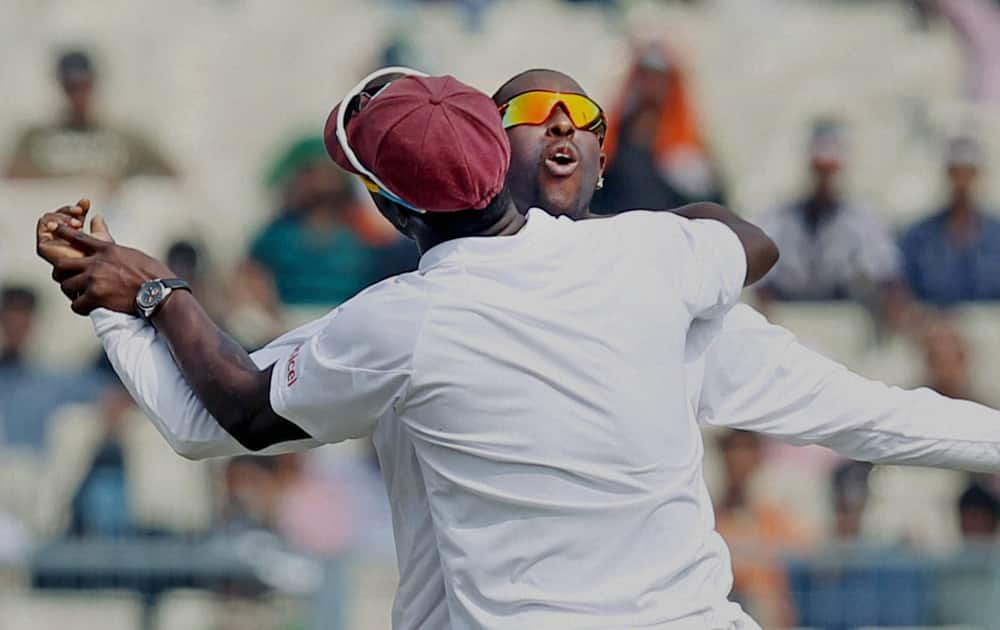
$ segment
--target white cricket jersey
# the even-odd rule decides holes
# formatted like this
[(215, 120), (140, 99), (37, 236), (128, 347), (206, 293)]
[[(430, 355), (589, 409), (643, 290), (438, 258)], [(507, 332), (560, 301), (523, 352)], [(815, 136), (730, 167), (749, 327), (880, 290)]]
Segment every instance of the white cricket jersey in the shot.
[[(1000, 413), (979, 404), (945, 398), (928, 389), (905, 390), (863, 378), (800, 344), (788, 330), (770, 323), (750, 307), (738, 304), (725, 316), (702, 358), (693, 353), (685, 369), (687, 391), (700, 422), (761, 432), (793, 444), (823, 444), (850, 458), (887, 463), (932, 465), (987, 472), (1000, 472)], [(204, 408), (173, 361), (167, 342), (146, 320), (100, 309), (91, 314), (97, 333), (113, 366), (133, 397), (175, 451), (192, 459), (243, 454), (249, 451), (233, 439)], [(394, 609), (395, 629), (448, 630), (451, 625), (446, 583), (426, 485), (412, 437), (402, 423), (381, 423), (376, 430), (387, 487), (396, 511), (396, 538), (401, 578)], [(702, 529), (691, 532), (691, 540), (706, 540), (687, 576), (700, 584), (702, 599), (719, 602), (713, 611), (659, 627), (703, 629), (756, 627), (736, 606), (724, 603), (732, 581), (727, 550), (715, 532), (713, 518), (706, 495), (697, 506), (703, 516)], [(338, 315), (336, 311), (280, 337), (251, 355), (258, 366), (266, 367), (325, 330)], [(314, 439), (277, 444), (263, 452), (272, 453), (302, 450), (320, 444)], [(689, 334), (689, 349), (697, 347), (712, 326), (698, 320)], [(618, 235), (610, 231), (607, 247), (618, 242)], [(701, 440), (690, 444), (700, 454)], [(595, 244), (595, 253), (605, 249), (602, 242)]]
[[(272, 407), (322, 443), (373, 433), (388, 487), (404, 590), (431, 587), (408, 580), (425, 555), (435, 551), (443, 575), (448, 618), (453, 629), (666, 627), (683, 619), (705, 628), (704, 617), (724, 604), (728, 558), (716, 552), (724, 547), (712, 531), (712, 508), (702, 477), (702, 448), (697, 422), (686, 395), (684, 365), (687, 331), (693, 319), (721, 316), (738, 300), (746, 272), (745, 252), (733, 231), (717, 221), (693, 221), (665, 213), (637, 212), (602, 221), (574, 222), (532, 210), (525, 227), (514, 236), (459, 239), (440, 244), (424, 254), (418, 271), (381, 282), (338, 308), (317, 334), (277, 360), (272, 381)], [(405, 607), (397, 607), (397, 627), (422, 627)], [(436, 550), (417, 541), (433, 530)]]

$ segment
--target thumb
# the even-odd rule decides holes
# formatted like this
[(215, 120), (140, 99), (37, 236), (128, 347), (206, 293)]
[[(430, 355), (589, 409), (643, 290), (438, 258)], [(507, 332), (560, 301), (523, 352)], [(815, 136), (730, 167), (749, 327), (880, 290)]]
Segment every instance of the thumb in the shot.
[(103, 215), (97, 214), (91, 220), (91, 234), (97, 239), (114, 243), (114, 241)]

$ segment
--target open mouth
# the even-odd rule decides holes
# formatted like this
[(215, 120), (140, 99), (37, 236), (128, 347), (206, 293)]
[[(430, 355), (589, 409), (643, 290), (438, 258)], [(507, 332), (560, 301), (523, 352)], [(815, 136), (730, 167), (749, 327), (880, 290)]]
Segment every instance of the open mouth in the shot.
[(575, 148), (572, 144), (566, 143), (561, 143), (550, 148), (544, 154), (544, 161), (545, 169), (552, 175), (556, 177), (568, 177), (574, 173), (579, 164), (578, 156)]

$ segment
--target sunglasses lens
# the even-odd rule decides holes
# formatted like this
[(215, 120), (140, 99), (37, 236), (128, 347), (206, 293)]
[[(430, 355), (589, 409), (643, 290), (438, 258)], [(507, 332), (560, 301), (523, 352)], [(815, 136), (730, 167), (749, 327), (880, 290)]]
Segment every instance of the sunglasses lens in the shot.
[(569, 112), (571, 120), (578, 128), (585, 129), (592, 127), (601, 117), (601, 110), (595, 103), (588, 98), (578, 95), (563, 95), (562, 101)]
[(590, 99), (582, 95), (537, 91), (517, 95), (506, 104), (503, 114), (503, 124), (505, 128), (523, 124), (534, 125), (543, 124), (549, 117), (553, 109), (560, 104), (564, 107), (575, 126), (581, 129), (589, 129), (595, 126), (603, 117), (602, 111), (598, 105)]
[(516, 97), (508, 102), (503, 118), (503, 125), (507, 127), (524, 124), (530, 124), (535, 125), (543, 123), (548, 117), (557, 100), (553, 94), (530, 92)]

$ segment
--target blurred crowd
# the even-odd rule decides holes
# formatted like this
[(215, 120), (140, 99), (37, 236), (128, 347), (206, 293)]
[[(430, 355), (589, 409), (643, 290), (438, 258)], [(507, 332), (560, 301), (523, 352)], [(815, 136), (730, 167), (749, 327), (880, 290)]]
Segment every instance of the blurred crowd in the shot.
[[(374, 450), (368, 443), (321, 449), (313, 454), (195, 463), (174, 456), (132, 402), (101, 355), (87, 360), (84, 368), (61, 372), (40, 364), (32, 354), (33, 340), (48, 333), (38, 322), (38, 285), (6, 281), (0, 268), (0, 562), (23, 562), (36, 547), (58, 539), (232, 535), (266, 531), (295, 550), (326, 556), (350, 550), (392, 557), (391, 524)], [(897, 551), (948, 552), (995, 539), (1000, 515), (1000, 479), (940, 471), (909, 471), (841, 460), (820, 449), (793, 449), (745, 432), (707, 433), (720, 533), (734, 549), (735, 595), (765, 627), (810, 626), (836, 629), (864, 625), (920, 625), (939, 615), (926, 572), (916, 564), (872, 565), (836, 572), (793, 558), (812, 557), (842, 546), (870, 548), (869, 559)], [(817, 116), (797, 157), (808, 184), (799, 195), (776, 199), (756, 217), (780, 246), (781, 262), (748, 299), (769, 315), (790, 304), (860, 304), (879, 330), (881, 343), (900, 338), (914, 350), (918, 383), (951, 397), (977, 399), (971, 378), (970, 340), (950, 309), (972, 303), (1000, 303), (1000, 215), (981, 196), (981, 181), (995, 175), (994, 160), (973, 127), (941, 141), (938, 165), (923, 176), (946, 181), (945, 197), (925, 199), (926, 216), (900, 229), (891, 228), (881, 209), (852, 190), (842, 174), (856, 155), (851, 126), (833, 111)], [(327, 159), (321, 137), (293, 137), (269, 162), (262, 186), (273, 198), (273, 215), (247, 242), (241, 260), (223, 269), (212, 258), (213, 244), (194, 232), (159, 252), (226, 330), (250, 350), (384, 278), (416, 268), (418, 253), (375, 214), (361, 185), (341, 172)], [(607, 215), (633, 208), (665, 210), (698, 200), (727, 202), (727, 180), (718, 162), (694, 91), (690, 67), (671, 41), (636, 41), (630, 65), (613, 99), (608, 100), (607, 170), (593, 210)], [(148, 134), (116, 125), (95, 107), (105, 73), (114, 73), (114, 60), (99, 68), (92, 50), (71, 48), (57, 51), (50, 70), (64, 98), (58, 119), (25, 122), (1, 168), (9, 180), (90, 177), (117, 184), (135, 177), (184, 178), (185, 158), (168, 158)], [(919, 0), (911, 3), (920, 19), (949, 23), (961, 45), (968, 75), (963, 99), (1000, 109), (1000, 3), (990, 0)], [(491, 0), (457, 0), (474, 30), (492, 5)], [(382, 51), (380, 62), (407, 63), (417, 53), (395, 40)], [(25, 236), (0, 236), (0, 253)], [(631, 3), (594, 0), (613, 12)], [(873, 605), (856, 599), (865, 591)]]

